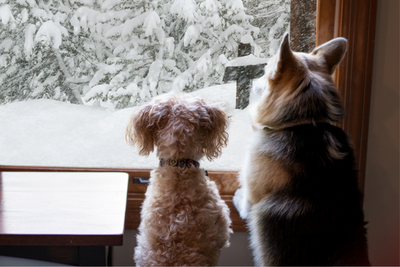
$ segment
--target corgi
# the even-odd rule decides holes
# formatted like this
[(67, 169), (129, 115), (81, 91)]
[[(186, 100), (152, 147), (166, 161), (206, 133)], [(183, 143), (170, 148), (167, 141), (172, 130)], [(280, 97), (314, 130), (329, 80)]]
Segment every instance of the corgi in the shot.
[(264, 88), (254, 113), (253, 122), (254, 131), (239, 178), (242, 188), (236, 192), (233, 200), (242, 218), (246, 219), (250, 232), (250, 245), (253, 252), (255, 264), (264, 266), (283, 265), (369, 265), (365, 223), (362, 205), (362, 194), (359, 189), (352, 142), (347, 134), (341, 129), (332, 124), (341, 120), (344, 112), (338, 92), (333, 81), (332, 75), (346, 53), (348, 41), (344, 38), (337, 38), (317, 47), (310, 54), (293, 52), (290, 47), (288, 34), (286, 32), (277, 54), (270, 59), (265, 69), (263, 80)]

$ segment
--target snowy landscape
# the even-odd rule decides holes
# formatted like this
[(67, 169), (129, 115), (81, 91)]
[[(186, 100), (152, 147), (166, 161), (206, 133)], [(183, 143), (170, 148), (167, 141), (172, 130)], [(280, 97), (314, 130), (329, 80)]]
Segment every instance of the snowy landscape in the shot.
[[(154, 168), (158, 166), (158, 160), (153, 152), (148, 158), (139, 156), (136, 149), (128, 145), (125, 141), (125, 129), (131, 115), (135, 108), (129, 108), (113, 112), (105, 108), (64, 103), (53, 100), (42, 99), (14, 103), (0, 106), (0, 123), (1, 127), (0, 140), (0, 164), (7, 165), (97, 167), (146, 168)], [(221, 157), (211, 162), (206, 159), (200, 162), (202, 168), (213, 170), (239, 170), (243, 160), (243, 152), (252, 130), (247, 110), (240, 110), (234, 109), (236, 92), (235, 84), (211, 87), (192, 93), (209, 101), (217, 101), (230, 118), (229, 137), (229, 145), (224, 149)]]
[[(0, 0), (0, 164), (11, 165), (154, 168), (158, 163), (154, 154), (147, 158), (139, 157), (135, 149), (128, 146), (124, 138), (126, 124), (135, 108), (149, 101), (155, 96), (173, 90), (192, 93), (213, 102), (218, 102), (231, 119), (229, 144), (220, 158), (211, 163), (207, 161), (201, 163), (202, 167), (215, 170), (239, 170), (243, 159), (243, 149), (251, 129), (247, 110), (235, 110), (235, 83), (223, 84), (222, 80), (227, 66), (264, 63), (276, 51), (282, 35), (289, 29), (290, 17), (290, 0), (108, 0)], [(252, 55), (237, 59), (239, 42), (252, 44), (253, 50)]]

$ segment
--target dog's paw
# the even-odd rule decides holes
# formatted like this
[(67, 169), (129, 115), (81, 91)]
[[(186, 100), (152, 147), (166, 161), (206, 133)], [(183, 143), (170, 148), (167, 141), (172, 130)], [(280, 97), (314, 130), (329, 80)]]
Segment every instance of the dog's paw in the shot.
[(242, 219), (247, 219), (249, 211), (249, 204), (247, 199), (245, 196), (245, 192), (243, 188), (239, 188), (241, 189), (236, 190), (235, 194), (233, 198), (233, 203), (237, 210), (238, 210), (239, 214)]

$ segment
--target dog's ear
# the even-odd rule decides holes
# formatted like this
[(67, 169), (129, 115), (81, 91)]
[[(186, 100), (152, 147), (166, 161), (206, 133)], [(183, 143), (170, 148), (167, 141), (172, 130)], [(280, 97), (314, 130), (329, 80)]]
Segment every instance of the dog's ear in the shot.
[(140, 107), (133, 114), (127, 126), (125, 134), (125, 139), (130, 145), (135, 146), (139, 149), (139, 155), (147, 156), (154, 151), (155, 141), (155, 130), (156, 126), (150, 118), (152, 111), (153, 106), (151, 104)]
[(295, 61), (296, 63), (296, 59), (290, 47), (289, 38), (289, 34), (285, 33), (278, 52), (277, 54), (276, 67), (275, 65), (276, 71), (277, 73), (281, 73), (285, 72), (285, 70), (294, 66), (296, 66)]
[(220, 156), (223, 147), (226, 147), (228, 140), (229, 134), (228, 136), (227, 130), (229, 122), (227, 117), (224, 111), (219, 108), (215, 106), (211, 106), (207, 105), (205, 108), (207, 113), (208, 113), (207, 118), (202, 118), (203, 123), (200, 126), (203, 133), (204, 131), (204, 136), (203, 151), (207, 159), (211, 160)]
[(328, 69), (329, 74), (332, 75), (335, 70), (343, 58), (347, 50), (347, 41), (345, 38), (339, 37), (325, 43), (315, 48), (311, 53), (313, 55), (324, 58), (325, 61)]

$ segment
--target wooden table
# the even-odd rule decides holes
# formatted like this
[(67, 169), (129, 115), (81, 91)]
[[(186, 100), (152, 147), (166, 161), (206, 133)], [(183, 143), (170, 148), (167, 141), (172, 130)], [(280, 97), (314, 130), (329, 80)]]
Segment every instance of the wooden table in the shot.
[(122, 245), (127, 197), (128, 175), (124, 173), (52, 172), (1, 172), (0, 177), (0, 255), (11, 256), (16, 256), (75, 265), (106, 265), (106, 251), (109, 246)]

